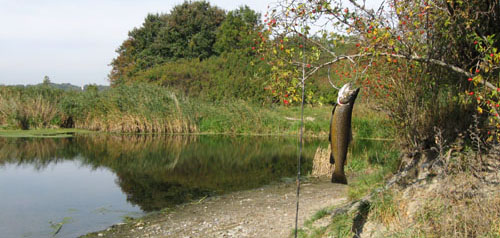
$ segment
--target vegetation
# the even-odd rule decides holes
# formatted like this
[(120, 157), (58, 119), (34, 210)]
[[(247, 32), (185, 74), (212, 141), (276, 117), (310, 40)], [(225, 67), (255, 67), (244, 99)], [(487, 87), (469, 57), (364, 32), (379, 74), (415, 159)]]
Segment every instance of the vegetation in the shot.
[(203, 60), (227, 51), (232, 51), (249, 48), (245, 44), (249, 42), (249, 38), (253, 31), (257, 30), (260, 16), (247, 7), (232, 11), (226, 17), (226, 13), (217, 7), (212, 6), (207, 2), (203, 1), (187, 2), (178, 5), (168, 14), (148, 14), (141, 28), (136, 28), (129, 32), (129, 38), (123, 42), (117, 51), (119, 56), (112, 61), (113, 70), (110, 75), (110, 79), (113, 84), (134, 80), (136, 74), (147, 69), (180, 59), (194, 59)]
[[(274, 67), (272, 73), (277, 79), (270, 82), (272, 87), (288, 93), (298, 82), (304, 67), (307, 82), (321, 69), (329, 68), (333, 71), (339, 71), (359, 86), (384, 110), (388, 113), (401, 135), (401, 141), (413, 149), (425, 150), (434, 146), (435, 129), (440, 129), (449, 143), (472, 124), (472, 114), (479, 114), (481, 121), (481, 130), (485, 139), (494, 140), (497, 136), (496, 128), (500, 120), (496, 109), (499, 102), (498, 74), (500, 65), (498, 19), (497, 14), (500, 8), (496, 1), (426, 1), (414, 0), (389, 2), (377, 12), (353, 1), (353, 7), (349, 8), (340, 1), (280, 1), (271, 7), (266, 19), (267, 25), (265, 31), (272, 34), (263, 35), (260, 51)], [(336, 50), (343, 41), (357, 47), (340, 55)], [(323, 25), (319, 32), (311, 31), (312, 25)]]
[[(99, 91), (95, 88), (89, 87), (85, 92), (65, 91), (43, 86), (24, 88), (12, 86), (0, 87), (0, 123), (4, 130), (3, 134), (9, 134), (6, 129), (73, 128), (80, 129), (114, 132), (143, 133), (213, 133), (248, 134), (297, 134), (300, 123), (300, 109), (278, 106), (259, 106), (239, 100), (228, 102), (211, 102), (200, 99), (191, 99), (176, 93), (170, 89), (146, 83), (122, 84), (105, 91)], [(307, 107), (306, 111), (312, 118), (305, 123), (306, 134), (313, 135), (326, 135), (328, 128), (331, 107)]]
[[(416, 237), (466, 237), (475, 236), (497, 237), (497, 218), (493, 216), (485, 217), (484, 223), (480, 224), (456, 214), (468, 214), (473, 210), (481, 214), (480, 202), (496, 209), (499, 200), (482, 200), (493, 195), (481, 192), (490, 186), (495, 180), (483, 174), (486, 164), (498, 169), (498, 154), (494, 150), (500, 141), (499, 137), (500, 119), (498, 112), (500, 85), (500, 55), (498, 51), (500, 44), (499, 18), (500, 6), (497, 1), (434, 1), (408, 0), (384, 2), (384, 7), (370, 9), (361, 1), (279, 1), (271, 7), (265, 20), (268, 24), (262, 35), (259, 51), (272, 65), (270, 87), (282, 91), (281, 95), (287, 95), (303, 74), (308, 82), (322, 69), (337, 71), (357, 84), (377, 108), (387, 113), (396, 133), (398, 141), (406, 151), (396, 186), (406, 193), (419, 191), (403, 198), (409, 200), (417, 199), (443, 184), (458, 181), (445, 168), (455, 161), (461, 161), (457, 173), (479, 179), (477, 186), (462, 193), (463, 197), (448, 199), (458, 192), (456, 188), (446, 187), (430, 204), (438, 206), (425, 208), (420, 221), (410, 220), (405, 226), (414, 228), (401, 233), (385, 233), (380, 235), (384, 237), (394, 234), (398, 237), (410, 234)], [(374, 193), (362, 199), (357, 211), (344, 213), (334, 218), (327, 230), (338, 224), (343, 224), (337, 235), (356, 236), (356, 218), (362, 217), (361, 228), (367, 220), (367, 213), (395, 222), (406, 214), (415, 212), (404, 208), (405, 204), (394, 195), (397, 188), (388, 189), (384, 186), (383, 193)], [(360, 179), (356, 185), (357, 190), (349, 191), (352, 199), (359, 199), (384, 178), (384, 173), (375, 173), (371, 176)], [(347, 43), (356, 47), (340, 55), (336, 49), (339, 43)], [(312, 237), (335, 234), (322, 231)], [(468, 148), (476, 152), (473, 156), (463, 148)], [(390, 229), (394, 224), (384, 223)], [(318, 32), (316, 25), (322, 26)], [(476, 226), (481, 227), (476, 234)], [(454, 212), (450, 217), (443, 216)], [(418, 185), (427, 189), (418, 189)]]
[[(399, 163), (397, 149), (386, 144), (401, 144), (411, 156), (399, 168), (419, 162), (416, 174), (426, 165), (435, 169), (453, 165), (460, 167), (456, 171), (478, 177), (480, 171), (467, 159), (461, 159), (460, 154), (489, 152), (500, 143), (500, 27), (500, 5), (494, 0), (450, 1), (401, 0), (388, 2), (377, 10), (368, 9), (363, 1), (349, 0), (352, 6), (348, 7), (341, 1), (329, 0), (282, 0), (272, 5), (261, 24), (259, 15), (248, 7), (226, 12), (204, 1), (186, 2), (177, 6), (169, 13), (148, 15), (142, 26), (129, 32), (129, 36), (117, 50), (118, 56), (111, 63), (113, 68), (110, 74), (112, 89), (100, 91), (88, 86), (84, 92), (66, 91), (50, 88), (48, 79), (43, 85), (29, 88), (0, 87), (0, 126), (5, 129), (74, 128), (114, 132), (272, 134), (290, 134), (298, 132), (299, 109), (293, 106), (301, 102), (300, 80), (304, 75), (306, 115), (316, 115), (306, 121), (305, 128), (307, 134), (326, 134), (330, 110), (320, 106), (335, 101), (335, 92), (329, 85), (339, 86), (350, 80), (363, 89), (360, 101), (372, 106), (388, 118), (378, 115), (353, 117), (356, 135), (350, 157), (356, 158), (349, 163), (349, 170), (360, 175), (360, 179), (350, 185), (350, 199), (359, 199), (381, 185), (386, 175), (397, 170)], [(382, 194), (372, 202), (373, 216), (390, 218), (398, 216), (393, 202), (398, 201), (398, 194), (389, 192)], [(457, 212), (445, 203), (427, 207), (436, 213), (420, 215), (432, 230), (419, 230), (417, 234), (448, 235), (451, 230), (437, 226), (436, 211)], [(330, 227), (335, 234), (347, 234), (346, 224), (352, 225), (353, 214), (345, 214), (335, 219)], [(471, 203), (465, 198), (455, 201), (442, 199), (440, 194), (437, 199), (462, 205)], [(392, 137), (396, 139), (396, 143), (377, 142), (374, 138)], [(447, 168), (433, 174), (448, 177)], [(495, 226), (496, 218), (489, 218), (487, 225)], [(485, 228), (478, 235), (495, 234)], [(493, 207), (499, 201), (486, 201)], [(364, 108), (361, 114), (371, 113)], [(322, 26), (320, 30), (312, 29), (318, 25)], [(459, 231), (467, 233), (467, 226)], [(379, 123), (377, 127), (372, 126), (373, 121)], [(387, 127), (395, 130), (386, 133)], [(464, 218), (466, 224), (474, 223)]]

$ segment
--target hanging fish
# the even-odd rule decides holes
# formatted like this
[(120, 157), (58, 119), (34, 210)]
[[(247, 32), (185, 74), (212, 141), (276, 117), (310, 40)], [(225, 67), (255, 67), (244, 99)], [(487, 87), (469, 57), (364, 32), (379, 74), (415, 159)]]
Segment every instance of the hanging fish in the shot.
[(334, 173), (333, 171), (331, 182), (336, 183), (347, 184), (347, 179), (345, 175), (344, 168), (347, 157), (348, 146), (352, 138), (351, 122), (353, 106), (360, 89), (352, 89), (352, 84), (347, 82), (339, 91), (337, 101), (333, 108), (330, 126), (330, 132), (329, 139), (331, 146), (330, 163), (335, 164)]

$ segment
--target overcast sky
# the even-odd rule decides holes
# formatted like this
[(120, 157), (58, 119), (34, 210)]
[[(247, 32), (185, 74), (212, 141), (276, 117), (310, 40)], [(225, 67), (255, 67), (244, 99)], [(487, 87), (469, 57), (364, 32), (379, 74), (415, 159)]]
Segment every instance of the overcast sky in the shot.
[[(141, 25), (147, 13), (168, 12), (176, 5), (183, 3), (183, 0), (0, 0), (0, 84), (36, 84), (42, 82), (44, 75), (49, 76), (51, 81), (57, 83), (69, 83), (80, 86), (91, 83), (108, 85), (107, 76), (110, 70), (109, 64), (116, 55), (115, 50), (127, 37), (128, 31)], [(252, 9), (264, 14), (269, 0), (210, 0), (211, 5), (227, 10), (233, 10), (245, 4)]]

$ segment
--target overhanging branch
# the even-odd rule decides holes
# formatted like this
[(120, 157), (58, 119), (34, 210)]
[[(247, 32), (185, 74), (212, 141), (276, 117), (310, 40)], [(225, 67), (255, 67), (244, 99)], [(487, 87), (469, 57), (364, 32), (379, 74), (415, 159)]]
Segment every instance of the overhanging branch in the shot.
[[(425, 57), (416, 56), (409, 56), (397, 54), (383, 53), (374, 54), (372, 53), (359, 53), (361, 54), (347, 55), (337, 56), (332, 60), (313, 67), (304, 77), (304, 82), (313, 75), (320, 69), (334, 64), (337, 62), (344, 60), (350, 60), (351, 62), (356, 58), (360, 58), (372, 56), (386, 56), (414, 61), (427, 63), (431, 63), (443, 67), (447, 68), (468, 78), (474, 77), (475, 75), (459, 67), (452, 65), (440, 60), (434, 59), (429, 59)], [(481, 78), (478, 82), (491, 90), (499, 91), (500, 89), (491, 83)], [(500, 121), (500, 116), (495, 108), (492, 108), (498, 121)]]

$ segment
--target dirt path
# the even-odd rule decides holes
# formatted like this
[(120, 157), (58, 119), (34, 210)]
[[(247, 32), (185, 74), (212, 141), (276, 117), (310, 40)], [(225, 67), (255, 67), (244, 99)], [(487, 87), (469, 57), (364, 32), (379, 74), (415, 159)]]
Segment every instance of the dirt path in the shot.
[[(181, 205), (162, 214), (151, 215), (137, 221), (122, 225), (115, 226), (105, 231), (89, 234), (88, 237), (179, 237), (183, 238), (208, 237), (289, 237), (294, 227), (295, 217), (296, 196), (295, 183), (286, 183), (288, 184), (271, 185), (252, 190), (236, 192), (230, 194), (208, 198), (200, 202)], [(341, 203), (346, 201), (347, 186), (334, 184), (324, 180), (302, 183), (300, 198), (299, 226), (302, 226), (303, 222), (321, 208)]]

